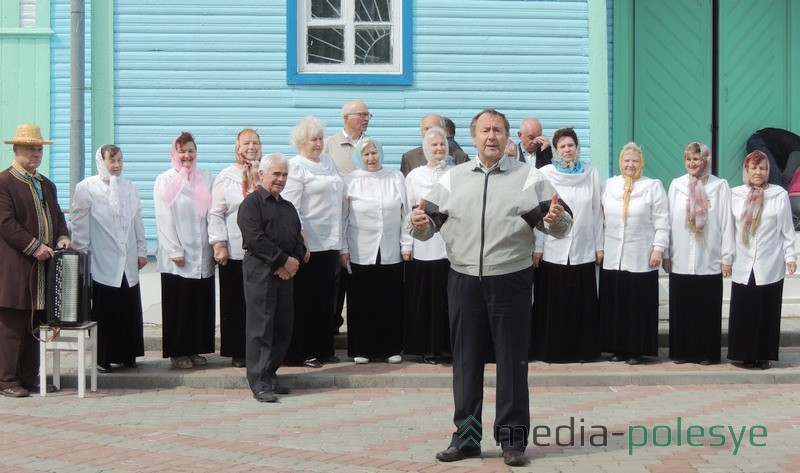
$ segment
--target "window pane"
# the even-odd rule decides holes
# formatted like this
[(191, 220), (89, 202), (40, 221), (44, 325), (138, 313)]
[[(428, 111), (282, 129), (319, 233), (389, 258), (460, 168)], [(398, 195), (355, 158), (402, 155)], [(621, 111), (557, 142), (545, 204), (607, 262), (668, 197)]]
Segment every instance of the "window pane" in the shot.
[(391, 21), (390, 13), (391, 9), (391, 0), (355, 0), (355, 21), (360, 22), (386, 22)]
[(341, 18), (341, 0), (311, 0), (311, 17), (315, 19), (320, 18), (332, 19)]
[(317, 27), (308, 29), (307, 50), (307, 63), (325, 64), (336, 63), (343, 63), (344, 59), (344, 40), (343, 29), (336, 27)]
[(356, 27), (355, 49), (355, 60), (356, 64), (387, 64), (392, 63), (391, 27)]

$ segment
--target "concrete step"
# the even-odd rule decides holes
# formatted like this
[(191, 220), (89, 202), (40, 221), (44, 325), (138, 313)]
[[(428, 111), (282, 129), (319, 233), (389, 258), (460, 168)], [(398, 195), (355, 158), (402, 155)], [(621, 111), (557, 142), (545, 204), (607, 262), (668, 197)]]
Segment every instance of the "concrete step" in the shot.
[[(633, 366), (604, 360), (590, 363), (552, 364), (532, 361), (529, 366), (529, 386), (536, 387), (617, 386), (638, 385), (771, 384), (800, 384), (800, 347), (781, 348), (779, 362), (774, 362), (772, 370), (747, 370), (726, 362), (711, 366), (688, 364), (677, 365), (667, 360), (667, 349), (662, 349), (659, 357), (639, 366)], [(337, 354), (343, 361), (337, 364), (328, 364), (318, 369), (302, 367), (282, 367), (278, 372), (282, 384), (297, 389), (376, 388), (448, 388), (452, 386), (452, 370), (450, 365), (429, 365), (422, 363), (420, 357), (406, 357), (402, 363), (394, 365), (380, 361), (358, 366), (346, 358), (346, 353), (340, 350)], [(205, 367), (186, 370), (172, 368), (168, 359), (163, 359), (160, 352), (148, 351), (145, 357), (139, 359), (137, 369), (121, 369), (98, 375), (98, 388), (102, 390), (127, 389), (170, 389), (182, 387), (198, 389), (248, 389), (244, 368), (232, 368), (230, 359), (214, 355), (208, 356), (209, 362)], [(77, 385), (75, 352), (62, 353), (62, 387), (73, 390)], [(485, 369), (485, 386), (492, 387), (496, 385), (496, 366), (488, 363)]]

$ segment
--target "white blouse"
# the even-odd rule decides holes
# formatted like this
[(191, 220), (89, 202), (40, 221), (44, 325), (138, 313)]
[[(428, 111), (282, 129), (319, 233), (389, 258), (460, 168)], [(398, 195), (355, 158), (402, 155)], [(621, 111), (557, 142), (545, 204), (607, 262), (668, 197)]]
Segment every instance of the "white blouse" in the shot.
[[(405, 183), (407, 198), (407, 208), (410, 209), (419, 204), (420, 199), (425, 198), (432, 188), (438, 182), (436, 171), (425, 165), (412, 169), (405, 178)], [(436, 232), (431, 239), (424, 241), (412, 239), (413, 251), (413, 257), (418, 260), (429, 261), (447, 259), (446, 248), (444, 241), (439, 232)], [(449, 171), (453, 166), (449, 165), (444, 168), (443, 172)]]
[(109, 186), (98, 176), (92, 176), (78, 183), (75, 189), (70, 216), (73, 243), (78, 250), (91, 250), (91, 274), (94, 281), (110, 287), (121, 287), (122, 278), (124, 274), (130, 287), (139, 283), (138, 257), (146, 257), (147, 251), (139, 194), (132, 182), (121, 177), (119, 181), (119, 198), (127, 204), (123, 207), (127, 213), (127, 228), (123, 228), (122, 219), (115, 215), (109, 204), (108, 194)]
[(704, 185), (709, 205), (704, 230), (700, 236), (693, 234), (686, 225), (686, 203), (689, 194), (688, 187), (690, 176), (687, 174), (672, 181), (668, 194), (671, 235), (669, 253), (665, 253), (664, 258), (671, 258), (671, 272), (686, 275), (709, 275), (720, 274), (722, 264), (732, 265), (735, 249), (733, 222), (731, 211), (731, 194), (727, 181), (710, 175)]
[(344, 186), (342, 220), (344, 222), (341, 254), (349, 253), (351, 263), (365, 265), (376, 264), (379, 249), (382, 264), (396, 264), (402, 260), (401, 251), (412, 251), (412, 237), (403, 229), (403, 222), (409, 210), (403, 175), (398, 170), (384, 167), (374, 172), (358, 170), (344, 176)]
[(754, 273), (756, 285), (765, 285), (777, 282), (784, 278), (787, 263), (796, 262), (795, 245), (795, 233), (792, 223), (792, 216), (787, 192), (779, 186), (770, 184), (764, 192), (763, 208), (760, 223), (755, 234), (751, 235), (748, 246), (742, 243), (742, 222), (740, 217), (750, 188), (744, 185), (731, 189), (732, 199), (731, 206), (735, 223), (735, 231), (736, 252), (733, 262), (732, 281), (741, 284), (747, 284), (751, 273)]
[(668, 205), (666, 195), (660, 181), (642, 176), (635, 181), (630, 198), (627, 225), (623, 221), (623, 205), (624, 177), (614, 176), (606, 181), (603, 188), (601, 200), (604, 214), (604, 253), (603, 268), (607, 270), (618, 270), (641, 273), (658, 270), (649, 266), (650, 256), (653, 250), (665, 251), (668, 247), (669, 237)]
[(343, 181), (329, 155), (321, 154), (319, 163), (312, 161), (301, 155), (294, 156), (289, 162), (289, 173), (287, 182), (281, 196), (293, 204), (297, 210), (305, 233), (310, 251), (315, 252), (331, 250), (338, 250), (342, 248), (341, 237)]
[(212, 246), (218, 242), (227, 242), (228, 259), (242, 260), (244, 256), (244, 251), (242, 247), (242, 235), (237, 223), (238, 209), (244, 197), (242, 193), (242, 169), (235, 165), (231, 165), (221, 171), (214, 181), (212, 189), (212, 200), (208, 214), (208, 230), (209, 242)]
[[(157, 255), (157, 271), (194, 279), (206, 278), (214, 275), (213, 249), (209, 243), (206, 215), (196, 215), (194, 194), (190, 186), (185, 183), (172, 205), (168, 206), (158, 197), (171, 181), (179, 176), (172, 167), (156, 178), (154, 189), (154, 202), (157, 230), (158, 244), (156, 254)], [(203, 179), (210, 191), (212, 183), (210, 174), (205, 171), (197, 170), (199, 177)], [(185, 264), (181, 267), (177, 266), (171, 259), (184, 256)]]
[(555, 264), (566, 265), (568, 261), (572, 265), (583, 264), (596, 261), (596, 251), (603, 251), (603, 216), (600, 198), (600, 187), (597, 169), (589, 165), (584, 165), (585, 172), (578, 174), (568, 174), (560, 172), (550, 163), (540, 169), (556, 190), (559, 196), (569, 207), (573, 214), (573, 226), (569, 233), (559, 240), (536, 229), (536, 252), (543, 253), (543, 260)]

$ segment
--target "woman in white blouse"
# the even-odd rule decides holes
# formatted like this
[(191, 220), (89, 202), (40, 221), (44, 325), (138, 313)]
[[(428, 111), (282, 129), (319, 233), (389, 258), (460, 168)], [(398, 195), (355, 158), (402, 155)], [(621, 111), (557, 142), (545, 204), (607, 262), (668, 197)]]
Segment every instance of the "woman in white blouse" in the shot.
[(735, 249), (730, 190), (726, 180), (719, 179), (710, 174), (711, 166), (711, 150), (705, 145), (695, 141), (686, 146), (683, 156), (687, 174), (673, 180), (668, 193), (671, 234), (669, 252), (663, 259), (664, 270), (669, 273), (669, 356), (677, 364), (691, 362), (706, 365), (719, 363), (721, 350), (722, 278), (731, 276), (731, 266)]
[(402, 359), (403, 266), (402, 261), (411, 259), (412, 240), (401, 224), (409, 210), (403, 175), (397, 170), (383, 167), (383, 151), (379, 143), (370, 137), (364, 137), (357, 143), (352, 160), (357, 170), (344, 177), (343, 212), (343, 247), (340, 253), (341, 266), (352, 273), (348, 281), (348, 354), (358, 364), (368, 363), (371, 358), (385, 358), (388, 363), (400, 363)]
[(562, 128), (555, 132), (552, 139), (553, 153), (552, 163), (540, 169), (572, 211), (574, 223), (571, 231), (563, 239), (556, 239), (535, 229), (536, 247), (533, 258), (534, 266), (539, 272), (535, 293), (535, 300), (531, 342), (533, 356), (540, 360), (554, 362), (573, 362), (598, 358), (600, 354), (597, 342), (597, 296), (596, 267), (603, 259), (603, 217), (600, 199), (600, 186), (597, 169), (581, 162), (578, 136), (572, 128)]
[(209, 242), (213, 247), (214, 259), (219, 266), (220, 308), (220, 356), (231, 357), (233, 367), (245, 367), (245, 337), (246, 315), (242, 274), (242, 262), (244, 255), (241, 232), (237, 223), (238, 209), (244, 197), (254, 191), (259, 185), (258, 170), (262, 154), (261, 138), (255, 130), (246, 127), (238, 133), (235, 148), (235, 164), (223, 169), (214, 181), (212, 189), (212, 201), (208, 213), (208, 230)]
[(197, 150), (194, 138), (189, 132), (183, 132), (173, 143), (170, 150), (172, 167), (157, 177), (154, 188), (154, 203), (158, 236), (157, 257), (157, 268), (161, 275), (163, 357), (170, 358), (174, 368), (186, 369), (207, 364), (207, 359), (199, 354), (215, 352), (215, 306), (214, 265), (207, 227), (207, 214), (211, 201), (211, 178), (208, 172), (198, 170), (196, 160)]
[(122, 151), (112, 143), (98, 149), (95, 159), (98, 175), (89, 177), (76, 185), (71, 212), (72, 241), (76, 249), (91, 251), (92, 295), (92, 320), (98, 321), (97, 367), (100, 372), (110, 372), (112, 363), (121, 364), (129, 368), (137, 368), (136, 357), (144, 355), (142, 308), (139, 281), (139, 270), (145, 266), (147, 251), (138, 190), (131, 181), (121, 177), (123, 166)]
[(743, 165), (743, 185), (732, 189), (732, 210), (735, 221), (735, 233), (736, 251), (733, 262), (729, 325), (729, 338), (728, 359), (742, 361), (742, 367), (767, 369), (771, 366), (769, 360), (778, 360), (783, 285), (785, 273), (792, 274), (796, 271), (795, 237), (788, 195), (780, 186), (768, 184), (769, 164), (767, 157), (762, 151), (756, 150), (747, 155)]
[(666, 195), (660, 181), (642, 176), (644, 158), (641, 149), (633, 142), (625, 145), (620, 153), (619, 164), (622, 174), (606, 180), (601, 196), (604, 218), (604, 252), (599, 287), (601, 351), (613, 353), (611, 361), (625, 361), (632, 365), (641, 364), (644, 355), (658, 356), (658, 268), (669, 243), (668, 205)]
[(341, 233), (343, 182), (331, 157), (323, 153), (325, 125), (318, 117), (308, 116), (297, 122), (291, 133), (291, 143), (300, 153), (289, 161), (289, 173), (286, 184), (281, 196), (295, 206), (299, 215), (310, 253), (309, 261), (299, 269), (294, 279), (294, 325), (291, 342), (286, 358), (286, 362), (299, 363), (312, 368), (322, 367), (323, 362), (334, 363), (339, 361), (334, 352), (333, 336), (334, 328), (334, 315), (337, 293), (337, 277), (340, 269), (339, 252), (342, 247)]
[[(437, 364), (451, 356), (447, 291), (449, 264), (443, 239), (437, 231), (429, 241), (413, 240), (413, 259), (406, 264), (405, 273), (404, 323), (403, 354), (422, 355), (424, 363)], [(411, 208), (427, 195), (443, 174), (453, 167), (452, 159), (449, 154), (446, 132), (441, 127), (432, 127), (424, 134), (422, 150), (428, 164), (416, 168), (409, 172), (405, 179), (407, 198), (407, 208)]]

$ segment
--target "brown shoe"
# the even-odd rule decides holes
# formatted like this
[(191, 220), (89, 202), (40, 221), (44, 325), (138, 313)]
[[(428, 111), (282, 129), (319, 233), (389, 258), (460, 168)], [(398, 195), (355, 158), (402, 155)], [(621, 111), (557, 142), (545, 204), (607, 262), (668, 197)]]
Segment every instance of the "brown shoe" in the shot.
[(19, 398), (28, 397), (31, 393), (29, 391), (21, 386), (14, 386), (1, 390), (0, 392), (4, 397)]

